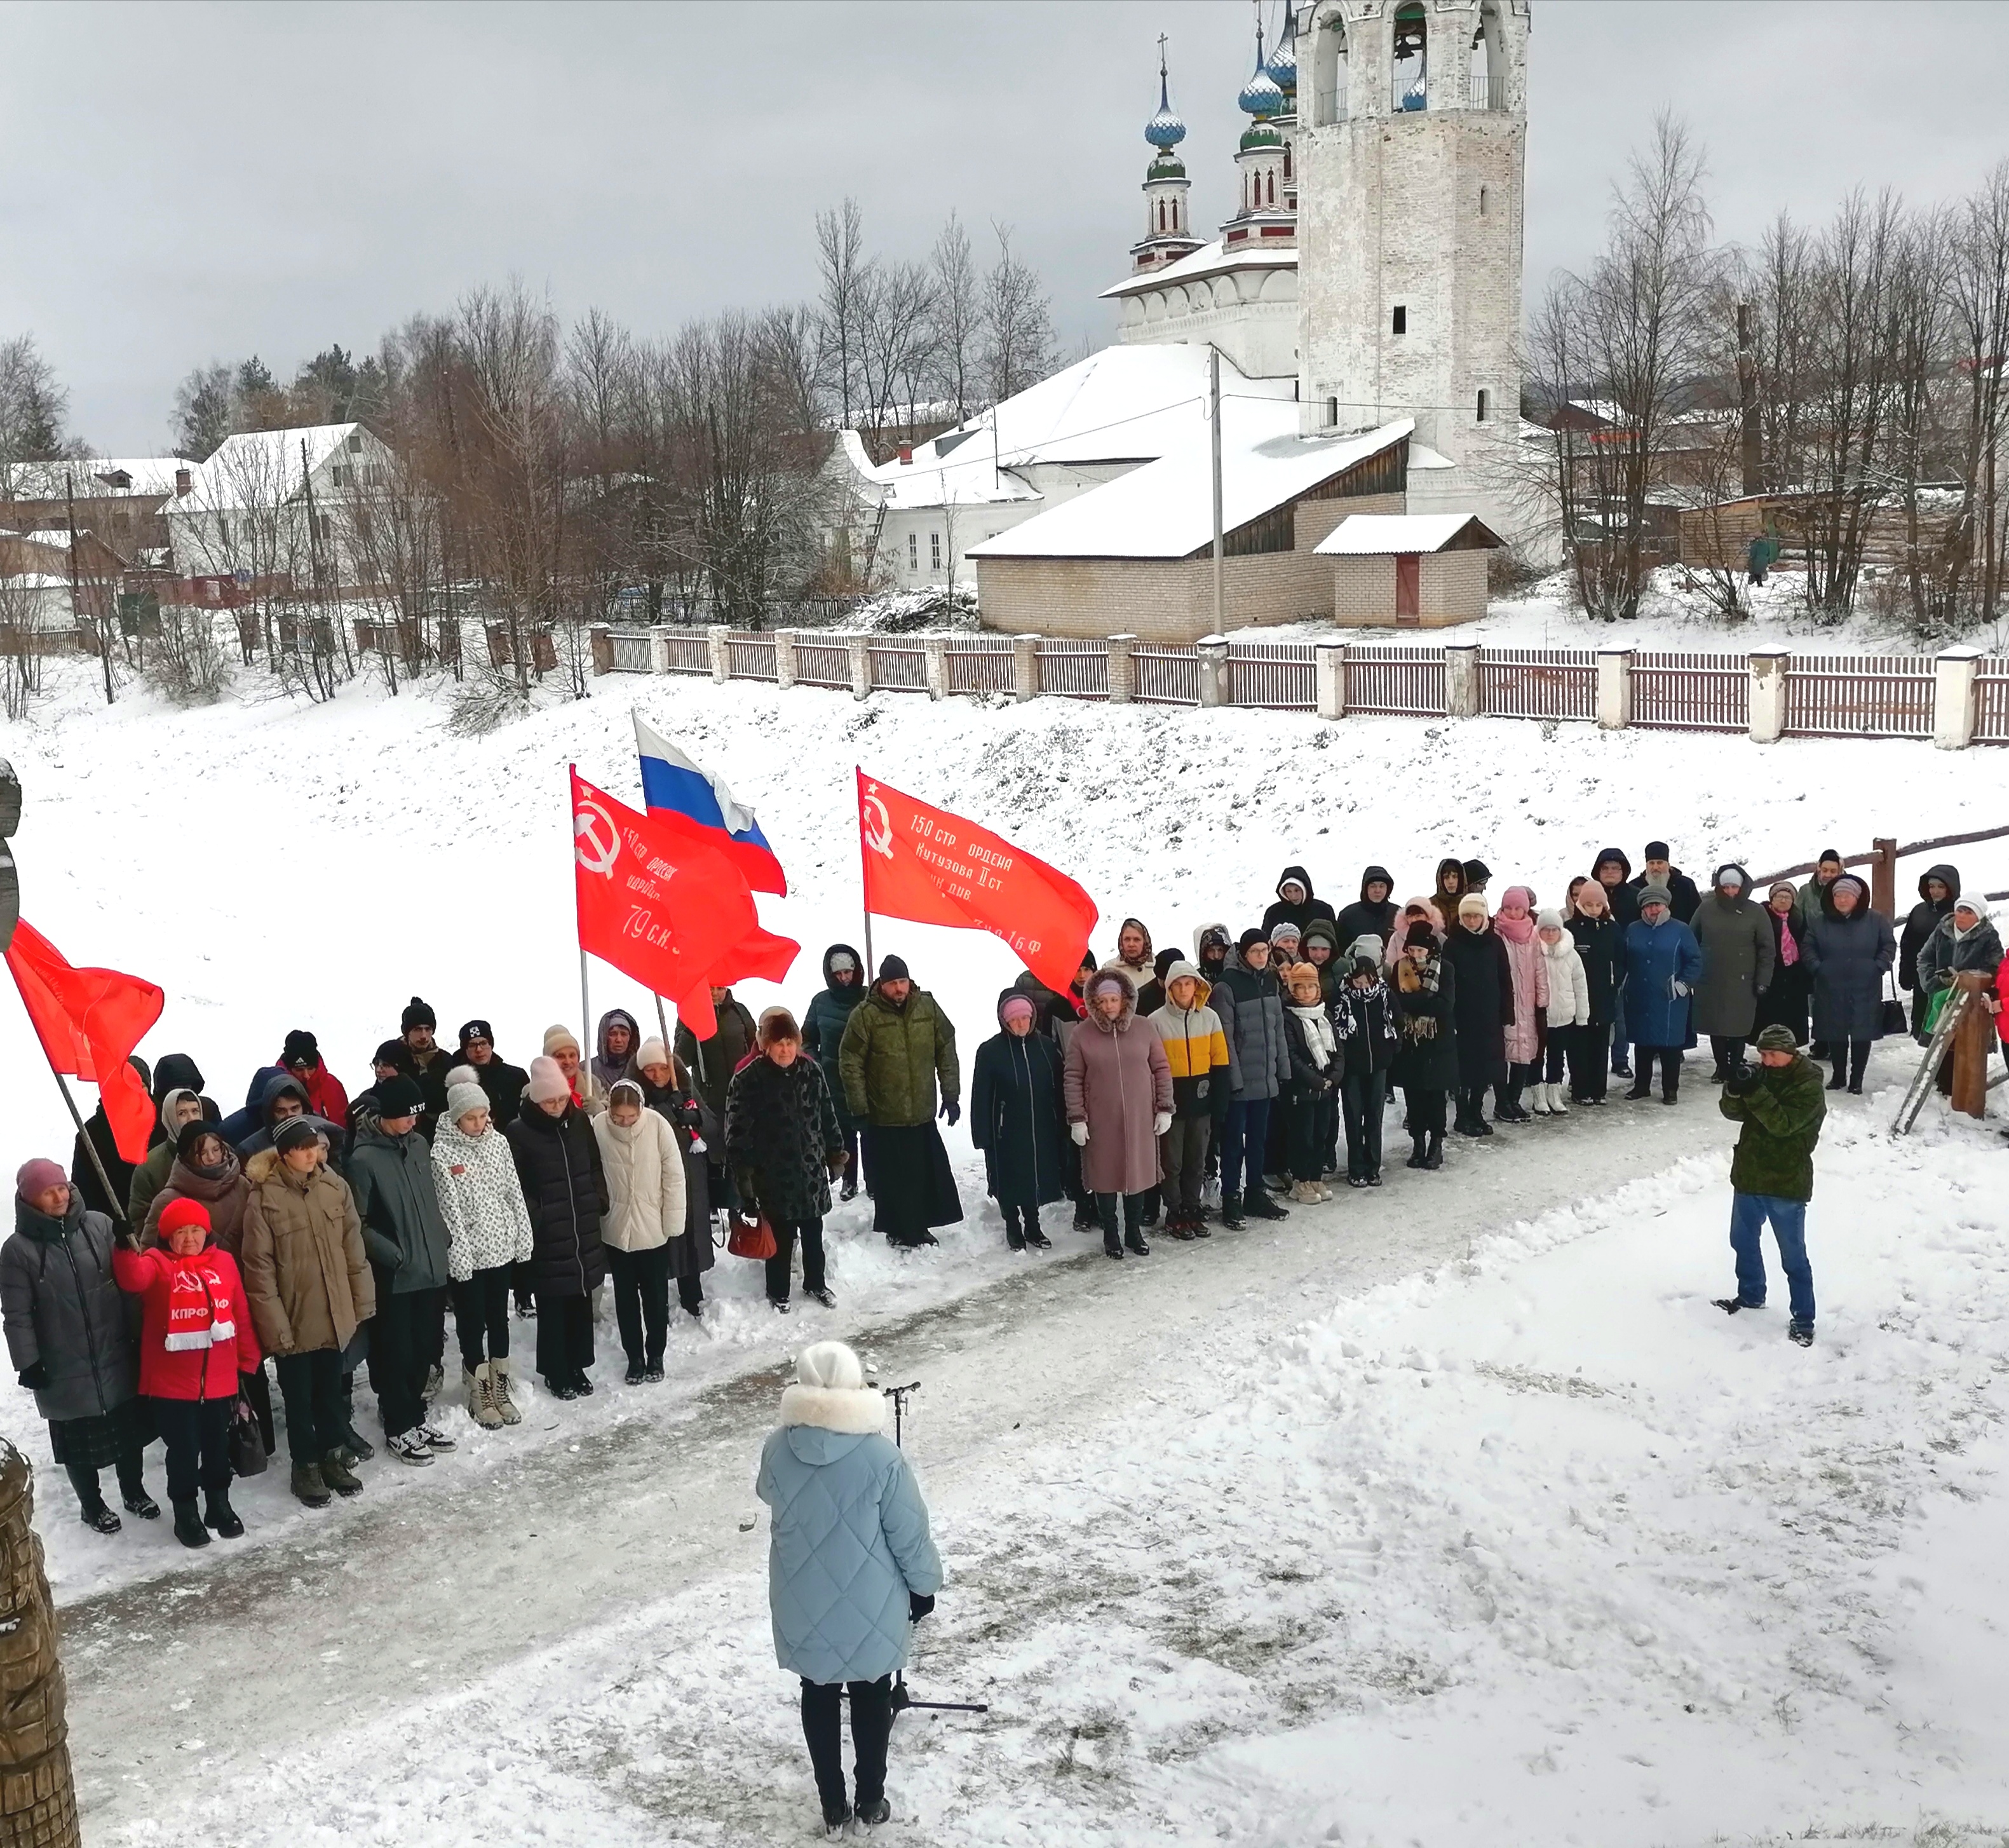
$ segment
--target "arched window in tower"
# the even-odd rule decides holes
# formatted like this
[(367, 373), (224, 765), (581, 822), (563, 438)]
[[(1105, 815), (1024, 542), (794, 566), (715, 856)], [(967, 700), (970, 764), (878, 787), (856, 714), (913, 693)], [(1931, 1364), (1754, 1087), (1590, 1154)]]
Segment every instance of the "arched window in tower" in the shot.
[(1476, 392), (1476, 422), (1482, 424), (1488, 422), (1490, 415), (1490, 392), (1483, 387)]
[(1286, 140), (1283, 152), (1283, 166), (1284, 177), (1288, 185), (1293, 176), (1292, 144)]
[(1348, 73), (1347, 44), (1343, 16), (1336, 8), (1320, 16), (1316, 24), (1313, 58), (1313, 126), (1327, 126), (1345, 121), (1348, 113)]
[(1498, 10), (1493, 0), (1486, 0), (1472, 42), (1469, 76), (1469, 106), (1474, 110), (1501, 111), (1505, 108), (1505, 56)]
[(1479, 189), (1478, 200), (1478, 215), (1483, 217), (1489, 215), (1489, 189), (1483, 184)]
[(1395, 14), (1392, 27), (1391, 55), (1392, 88), (1391, 108), (1397, 113), (1422, 111), (1428, 107), (1428, 27), (1422, 0), (1406, 0)]
[(1276, 176), (1274, 170), (1271, 168), (1267, 176), (1267, 203), (1272, 208), (1275, 204), (1275, 192)]

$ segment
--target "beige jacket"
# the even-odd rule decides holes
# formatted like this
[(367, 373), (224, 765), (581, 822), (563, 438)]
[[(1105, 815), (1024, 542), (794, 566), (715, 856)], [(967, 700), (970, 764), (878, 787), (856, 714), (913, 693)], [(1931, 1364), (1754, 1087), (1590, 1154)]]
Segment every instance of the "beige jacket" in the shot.
[(654, 1109), (644, 1109), (637, 1123), (623, 1127), (605, 1112), (592, 1119), (592, 1130), (598, 1141), (612, 1204), (601, 1227), (601, 1243), (609, 1248), (629, 1253), (651, 1250), (683, 1233), (686, 1216), (683, 1158), (669, 1121)]

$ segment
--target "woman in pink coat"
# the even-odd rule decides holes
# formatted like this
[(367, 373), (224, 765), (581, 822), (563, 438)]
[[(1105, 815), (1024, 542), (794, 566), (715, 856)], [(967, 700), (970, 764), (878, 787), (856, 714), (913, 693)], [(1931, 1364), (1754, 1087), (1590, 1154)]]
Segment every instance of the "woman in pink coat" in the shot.
[[(1087, 1016), (1068, 1044), (1064, 1083), (1066, 1113), (1073, 1141), (1080, 1151), (1082, 1186), (1093, 1197), (1107, 1255), (1120, 1260), (1125, 1247), (1139, 1256), (1150, 1253), (1140, 1226), (1145, 1201), (1160, 1180), (1158, 1140), (1170, 1127), (1174, 1096), (1170, 1068), (1159, 1034), (1136, 1015), (1136, 987), (1125, 971), (1110, 967), (1092, 977), (1086, 988)], [(1120, 1240), (1117, 1215), (1119, 1199), (1125, 1224)]]
[(1514, 1018), (1505, 1034), (1508, 1080), (1496, 1093), (1496, 1119), (1514, 1122), (1529, 1121), (1529, 1115), (1520, 1101), (1523, 1087), (1540, 1082), (1542, 1014), (1550, 1000), (1547, 967), (1537, 939), (1532, 893), (1523, 885), (1508, 888), (1493, 922), (1496, 931), (1505, 945), (1512, 974)]

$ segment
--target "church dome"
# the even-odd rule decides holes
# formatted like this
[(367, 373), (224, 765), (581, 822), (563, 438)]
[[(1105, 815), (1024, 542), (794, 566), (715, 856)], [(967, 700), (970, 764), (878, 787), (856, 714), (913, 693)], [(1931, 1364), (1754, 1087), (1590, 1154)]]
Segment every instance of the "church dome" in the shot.
[(1244, 112), (1260, 120), (1283, 113), (1287, 107), (1284, 90), (1261, 62), (1239, 93), (1238, 104)]
[(1283, 138), (1278, 131), (1267, 121), (1259, 119), (1250, 125), (1241, 136), (1238, 145), (1241, 152), (1247, 153), (1265, 148), (1278, 148), (1283, 146)]
[(1159, 108), (1145, 126), (1144, 137), (1149, 144), (1163, 153), (1176, 146), (1187, 134), (1186, 125), (1169, 105), (1167, 76), (1161, 62), (1161, 91)]
[(1161, 150), (1153, 159), (1146, 172), (1146, 183), (1185, 179), (1188, 172), (1182, 160), (1171, 152)]
[(1287, 100), (1295, 99), (1298, 84), (1298, 68), (1294, 16), (1287, 10), (1284, 30), (1274, 52), (1267, 63), (1267, 73)]

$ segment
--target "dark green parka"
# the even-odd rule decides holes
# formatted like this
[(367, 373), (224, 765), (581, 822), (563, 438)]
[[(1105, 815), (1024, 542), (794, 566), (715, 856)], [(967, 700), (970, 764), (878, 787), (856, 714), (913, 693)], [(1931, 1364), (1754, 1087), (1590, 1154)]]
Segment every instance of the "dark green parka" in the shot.
[(1826, 1109), (1823, 1081), (1819, 1069), (1805, 1055), (1796, 1052), (1791, 1065), (1774, 1068), (1760, 1065), (1749, 1069), (1755, 1075), (1727, 1085), (1719, 1100), (1723, 1116), (1743, 1126), (1733, 1157), (1731, 1178), (1735, 1191), (1806, 1201), (1813, 1191), (1812, 1152), (1819, 1140)]
[(898, 1007), (886, 997), (881, 981), (852, 1013), (844, 1030), (838, 1060), (846, 1110), (856, 1122), (884, 1128), (930, 1123), (936, 1116), (937, 1077), (944, 1103), (958, 1102), (961, 1087), (954, 1030), (930, 995), (915, 986)]

